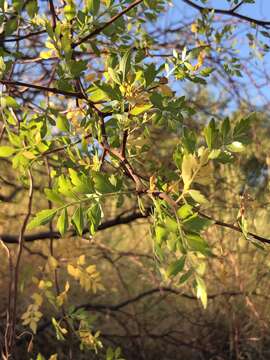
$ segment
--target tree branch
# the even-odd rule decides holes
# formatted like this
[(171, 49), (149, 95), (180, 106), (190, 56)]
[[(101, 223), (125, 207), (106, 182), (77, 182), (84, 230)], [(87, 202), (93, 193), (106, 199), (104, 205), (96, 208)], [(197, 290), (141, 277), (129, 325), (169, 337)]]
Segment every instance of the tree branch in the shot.
[(137, 0), (132, 3), (126, 8), (122, 11), (111, 18), (109, 21), (93, 31), (91, 33), (79, 40), (73, 44), (72, 43), (72, 48), (74, 48), (85, 42), (89, 40), (95, 36), (99, 34), (105, 29), (126, 13), (141, 3), (142, 3), (143, 0)]
[[(120, 216), (102, 223), (98, 226), (97, 231), (101, 231), (118, 225), (127, 224), (136, 220), (146, 218), (149, 216), (151, 210), (149, 208), (144, 215), (140, 212), (135, 212), (129, 215), (125, 216)], [(39, 240), (45, 240), (51, 238), (57, 239), (61, 237), (60, 233), (55, 231), (53, 232), (45, 231), (47, 232), (42, 232), (30, 234), (24, 236), (24, 242), (31, 242)], [(18, 239), (16, 235), (4, 234), (0, 234), (0, 239), (5, 243), (14, 244), (18, 243)], [(69, 237), (76, 236), (76, 232), (70, 231), (66, 236)], [(89, 231), (89, 229), (84, 229), (83, 234), (87, 234)]]
[(83, 99), (86, 97), (81, 93), (75, 92), (71, 92), (54, 88), (38, 85), (27, 83), (19, 81), (5, 80), (1, 79), (0, 81), (3, 85), (7, 85), (17, 87), (24, 87), (31, 88), (43, 91), (61, 95), (78, 98)]
[[(235, 225), (223, 222), (224, 221), (217, 220), (199, 211), (199, 215), (203, 217), (213, 221), (215, 225), (216, 225), (228, 228), (232, 230), (236, 231), (240, 233), (243, 233), (240, 227), (236, 226)], [(247, 232), (247, 235), (252, 237), (260, 242), (270, 244), (270, 239), (265, 238), (261, 236), (255, 234), (251, 232)]]
[(204, 7), (193, 2), (189, 0), (182, 0), (183, 2), (201, 12), (206, 11), (213, 11), (218, 14), (221, 14), (238, 18), (245, 21), (261, 26), (268, 29), (270, 28), (270, 21), (266, 21), (252, 18), (248, 16), (237, 13), (236, 10), (239, 6), (231, 9), (229, 10), (212, 8), (210, 7)]

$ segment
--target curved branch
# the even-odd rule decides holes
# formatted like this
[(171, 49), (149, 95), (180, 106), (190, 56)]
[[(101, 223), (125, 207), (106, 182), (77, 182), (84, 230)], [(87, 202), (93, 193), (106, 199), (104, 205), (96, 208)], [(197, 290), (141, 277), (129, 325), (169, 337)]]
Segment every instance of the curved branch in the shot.
[(43, 91), (61, 95), (78, 98), (82, 98), (81, 99), (85, 98), (85, 97), (82, 93), (65, 91), (66, 90), (62, 90), (55, 88), (47, 87), (39, 85), (17, 81), (7, 80), (1, 79), (0, 81), (3, 85), (7, 85), (17, 87), (22, 87), (31, 88)]
[[(129, 215), (125, 216), (119, 216), (113, 219), (106, 221), (102, 223), (98, 226), (97, 231), (101, 231), (118, 225), (127, 224), (134, 221), (138, 219), (147, 218), (150, 214), (150, 208), (144, 215), (140, 212), (135, 212)], [(47, 232), (42, 232), (30, 234), (24, 236), (24, 242), (32, 242), (38, 240), (43, 240), (51, 238), (57, 239), (61, 238), (60, 233), (55, 231), (53, 232), (45, 231)], [(5, 243), (14, 244), (18, 243), (18, 239), (16, 235), (4, 234), (0, 234), (0, 239)], [(67, 235), (67, 237), (77, 236), (74, 231), (70, 231)], [(89, 229), (84, 229), (83, 234), (87, 234), (89, 231)]]
[(133, 8), (140, 4), (144, 0), (137, 0), (132, 3), (126, 8), (122, 11), (114, 16), (107, 22), (100, 27), (96, 29), (86, 36), (76, 42), (77, 43), (72, 44), (72, 48), (74, 48), (83, 43), (89, 40), (95, 36), (99, 34), (105, 29), (113, 23), (122, 16)]
[(210, 7), (204, 7), (197, 4), (189, 0), (182, 0), (183, 2), (201, 12), (206, 11), (213, 11), (218, 14), (221, 14), (238, 18), (245, 21), (261, 26), (268, 29), (270, 28), (270, 21), (268, 21), (257, 19), (252, 18), (248, 16), (237, 13), (236, 9), (240, 7), (238, 6), (229, 10), (212, 8)]
[[(226, 223), (222, 221), (218, 220), (216, 220), (213, 218), (212, 217), (200, 212), (198, 212), (200, 216), (201, 216), (208, 219), (213, 221), (215, 225), (216, 225), (228, 228), (232, 230), (236, 231), (240, 233), (243, 233), (240, 227), (236, 226), (232, 224)], [(263, 243), (265, 243), (270, 244), (270, 239), (265, 238), (261, 236), (255, 234), (251, 232), (247, 232), (247, 235)]]

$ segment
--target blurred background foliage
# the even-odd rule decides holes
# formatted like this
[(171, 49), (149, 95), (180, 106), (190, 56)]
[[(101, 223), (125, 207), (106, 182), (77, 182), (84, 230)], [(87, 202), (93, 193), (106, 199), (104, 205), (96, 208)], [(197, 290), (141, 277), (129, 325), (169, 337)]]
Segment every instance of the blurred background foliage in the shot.
[[(16, 359), (57, 359), (87, 359), (167, 360), (174, 359), (216, 359), (266, 359), (270, 358), (269, 275), (270, 258), (267, 245), (248, 241), (240, 232), (214, 224), (203, 233), (215, 256), (209, 258), (201, 256), (197, 272), (206, 280), (208, 295), (208, 306), (205, 310), (197, 299), (193, 283), (178, 275), (172, 279), (167, 276), (166, 268), (171, 258), (165, 254), (163, 263), (155, 255), (155, 247), (150, 225), (153, 220), (149, 214), (150, 200), (139, 199), (132, 193), (124, 197), (109, 197), (102, 201), (104, 214), (97, 232), (91, 236), (87, 233), (80, 236), (71, 231), (62, 237), (49, 235), (56, 229), (56, 219), (50, 224), (27, 232), (23, 249), (19, 287), (18, 330), (21, 334), (17, 340)], [(177, 170), (171, 159), (180, 140), (179, 126), (196, 132), (198, 144), (204, 144), (204, 127), (213, 116), (218, 124), (228, 114), (233, 124), (251, 112), (257, 111), (250, 130), (250, 143), (231, 165), (212, 162), (207, 169), (208, 183), (202, 188), (208, 202), (199, 209), (217, 221), (236, 225), (239, 212), (246, 218), (248, 230), (265, 238), (270, 238), (270, 205), (269, 182), (270, 152), (269, 95), (265, 83), (269, 87), (268, 56), (269, 30), (245, 23), (238, 23), (238, 19), (204, 14), (196, 19), (188, 6), (179, 6), (176, 1), (168, 4), (162, 1), (144, 1), (152, 10), (127, 19), (137, 30), (130, 34), (124, 33), (127, 25), (123, 20), (116, 24), (117, 36), (108, 33), (109, 43), (102, 37), (97, 47), (91, 42), (92, 50), (87, 53), (86, 83), (102, 78), (107, 59), (107, 51), (117, 55), (118, 43), (130, 44), (134, 36), (142, 58), (146, 63), (155, 62), (158, 67), (165, 57), (172, 58), (172, 48), (180, 52), (186, 47), (211, 46), (204, 59), (204, 65), (216, 68), (209, 78), (208, 87), (200, 83), (171, 80), (163, 90), (168, 95), (185, 95), (188, 108), (178, 123), (165, 116), (134, 130), (129, 137), (133, 153), (129, 154), (137, 168), (147, 179), (152, 176), (156, 181), (173, 182)], [(2, 240), (0, 270), (0, 329), (4, 333), (9, 286), (7, 243), (12, 257), (16, 252), (15, 241), (26, 213), (28, 184), (12, 167), (10, 158), (0, 158), (0, 236)], [(16, 63), (15, 77), (30, 80), (38, 75), (41, 81), (50, 79), (54, 68), (44, 51), (42, 37), (26, 39)], [(49, 206), (43, 190), (51, 183), (45, 168), (35, 168), (33, 175), (35, 179), (33, 205), (33, 214)], [(20, 105), (49, 107), (51, 98), (34, 91), (14, 91), (13, 96), (20, 98)], [(75, 133), (82, 131), (82, 112), (70, 101), (60, 97), (56, 100), (70, 114), (68, 119)], [(58, 318), (76, 314), (81, 340), (66, 336), (63, 324)], [(59, 171), (70, 163), (69, 153), (62, 153), (60, 164), (53, 155), (49, 160), (50, 171)], [(11, 45), (5, 44), (3, 38), (13, 33), (10, 22), (2, 36), (2, 55), (11, 50)], [(60, 88), (68, 87), (70, 79), (67, 75), (66, 83), (54, 82)], [(7, 133), (1, 133), (1, 146), (8, 143)], [(103, 166), (108, 173), (115, 164), (108, 162)], [(66, 74), (63, 67), (58, 75), (62, 81)], [(49, 17), (49, 11), (42, 2), (41, 9)], [(77, 56), (82, 60), (85, 54), (78, 51)], [(58, 129), (63, 130), (65, 123), (58, 124)], [(235, 39), (240, 39), (240, 44), (232, 45)], [(160, 16), (164, 5), (167, 12)], [(237, 1), (231, 1), (230, 6), (237, 5)], [(202, 7), (208, 2), (197, 2)], [(177, 11), (177, 18), (170, 16)], [(120, 142), (116, 136), (115, 144)]]

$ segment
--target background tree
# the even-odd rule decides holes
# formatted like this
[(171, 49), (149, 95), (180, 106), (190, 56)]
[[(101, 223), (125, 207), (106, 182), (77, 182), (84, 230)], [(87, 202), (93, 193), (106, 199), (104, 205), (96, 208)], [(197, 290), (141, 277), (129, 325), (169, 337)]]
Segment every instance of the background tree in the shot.
[[(267, 62), (263, 58), (269, 48), (269, 22), (241, 14), (244, 5), (255, 6), (254, 1), (224, 1), (224, 8), (215, 8), (213, 2), (182, 0), (183, 15), (165, 22), (178, 7), (170, 2), (157, 0), (61, 2), (50, 0), (47, 4), (34, 1), (1, 2), (1, 136), (1, 249), (5, 262), (1, 269), (2, 302), (1, 343), (3, 358), (115, 359), (194, 358), (215, 359), (268, 358), (268, 255), (266, 246), (269, 242), (268, 219), (268, 100), (263, 81), (267, 81)], [(258, 101), (250, 101), (256, 94)]]

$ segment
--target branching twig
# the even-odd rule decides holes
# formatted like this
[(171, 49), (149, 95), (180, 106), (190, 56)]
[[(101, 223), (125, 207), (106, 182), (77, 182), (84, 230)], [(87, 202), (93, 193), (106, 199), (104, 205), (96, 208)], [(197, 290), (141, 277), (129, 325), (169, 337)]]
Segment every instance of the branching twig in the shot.
[(235, 8), (228, 10), (212, 8), (208, 7), (204, 7), (193, 2), (189, 0), (181, 0), (185, 3), (201, 12), (204, 11), (213, 11), (218, 14), (221, 14), (230, 16), (235, 17), (248, 22), (261, 26), (265, 28), (270, 28), (270, 21), (255, 19), (251, 17), (237, 13)]
[(122, 11), (114, 16), (107, 22), (100, 27), (96, 29), (86, 36), (74, 43), (72, 46), (74, 48), (83, 43), (89, 40), (95, 36), (99, 34), (105, 29), (133, 8), (140, 4), (144, 0), (137, 0), (132, 3), (126, 8)]
[(17, 240), (18, 246), (16, 258), (14, 265), (14, 269), (11, 269), (11, 280), (12, 282), (9, 295), (11, 302), (13, 302), (8, 310), (6, 329), (6, 342), (5, 355), (7, 359), (11, 356), (13, 349), (15, 334), (16, 316), (17, 312), (18, 290), (19, 276), (21, 256), (22, 254), (24, 242), (24, 237), (28, 221), (31, 215), (33, 195), (33, 179), (32, 174), (30, 169), (28, 169), (29, 187), (29, 191), (27, 213), (22, 224), (18, 239)]
[(22, 87), (31, 88), (43, 91), (50, 92), (56, 94), (62, 95), (70, 97), (80, 98), (81, 99), (85, 98), (83, 94), (82, 93), (72, 92), (67, 91), (49, 87), (38, 85), (33, 84), (31, 83), (27, 83), (19, 81), (7, 80), (1, 79), (0, 82), (1, 84), (17, 87)]

